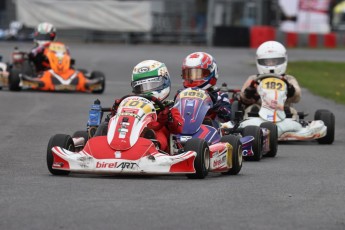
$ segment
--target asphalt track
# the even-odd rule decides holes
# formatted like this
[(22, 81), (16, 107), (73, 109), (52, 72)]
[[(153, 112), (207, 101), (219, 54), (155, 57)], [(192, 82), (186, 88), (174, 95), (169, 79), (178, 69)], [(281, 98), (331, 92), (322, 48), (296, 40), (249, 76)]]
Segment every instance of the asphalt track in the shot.
[[(103, 95), (54, 93), (0, 91), (0, 229), (181, 229), (345, 229), (345, 107), (313, 95), (304, 89), (302, 100), (296, 107), (302, 111), (309, 112), (311, 120), (316, 109), (330, 109), (336, 116), (336, 137), (333, 145), (320, 145), (315, 142), (292, 143), (279, 145), (277, 157), (256, 162), (245, 162), (239, 176), (221, 176), (213, 173), (204, 180), (190, 180), (182, 176), (146, 177), (74, 175), (66, 177), (51, 176), (46, 167), (46, 149), (49, 138), (55, 133), (64, 133), (71, 134), (86, 127), (89, 105), (98, 97), (104, 106), (111, 106), (113, 99), (130, 93), (130, 76), (133, 66), (144, 59), (155, 59), (165, 62), (171, 74), (174, 91), (181, 86), (180, 69), (183, 58), (191, 52), (202, 50), (214, 55), (218, 63), (220, 71), (220, 83), (224, 81), (233, 86), (240, 86), (249, 74), (255, 73), (254, 58), (255, 50), (240, 48), (210, 48), (199, 46), (98, 44), (78, 44), (74, 43), (69, 45), (77, 67), (92, 70), (103, 70), (107, 77), (107, 88)], [(328, 60), (345, 61), (345, 50), (311, 50), (292, 49), (288, 51), (290, 60)], [(0, 52), (6, 62), (15, 44), (27, 51), (31, 45), (26, 43), (10, 43), (0, 42)]]

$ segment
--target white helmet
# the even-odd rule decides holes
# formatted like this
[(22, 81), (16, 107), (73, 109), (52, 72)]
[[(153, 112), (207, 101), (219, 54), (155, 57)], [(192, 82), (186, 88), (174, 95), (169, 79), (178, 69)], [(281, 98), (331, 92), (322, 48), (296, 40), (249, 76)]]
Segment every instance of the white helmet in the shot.
[(34, 42), (36, 42), (39, 46), (44, 45), (49, 42), (54, 41), (56, 37), (56, 30), (54, 26), (51, 23), (43, 22), (44, 23), (40, 23), (36, 28), (34, 34)]
[(287, 66), (287, 56), (285, 47), (280, 43), (275, 41), (267, 41), (260, 45), (257, 50), (256, 55), (256, 63), (259, 74), (266, 74), (271, 73), (280, 74), (284, 74), (286, 70)]
[(165, 64), (161, 62), (154, 60), (145, 60), (136, 65), (133, 70), (131, 84), (132, 88), (132, 92), (136, 94), (143, 94), (150, 95), (154, 96), (161, 101), (162, 101), (168, 97), (170, 93), (170, 89), (171, 85), (169, 72)]

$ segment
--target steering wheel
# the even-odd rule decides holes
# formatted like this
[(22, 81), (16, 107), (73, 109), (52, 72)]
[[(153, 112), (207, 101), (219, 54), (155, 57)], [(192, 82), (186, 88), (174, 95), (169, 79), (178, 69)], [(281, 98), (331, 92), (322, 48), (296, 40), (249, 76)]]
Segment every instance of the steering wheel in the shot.
[(153, 96), (149, 95), (139, 94), (140, 95), (131, 94), (129, 95), (123, 96), (122, 98), (115, 101), (115, 103), (116, 109), (124, 99), (129, 97), (136, 96), (142, 97), (152, 102), (158, 106), (161, 112), (162, 111), (166, 108), (165, 107), (161, 101), (157, 98)]
[(270, 78), (274, 78), (279, 79), (283, 81), (287, 84), (288, 87), (289, 83), (283, 76), (282, 76), (278, 74), (270, 73), (268, 74), (261, 74), (257, 76), (255, 80), (252, 80), (257, 84), (259, 84), (263, 79)]

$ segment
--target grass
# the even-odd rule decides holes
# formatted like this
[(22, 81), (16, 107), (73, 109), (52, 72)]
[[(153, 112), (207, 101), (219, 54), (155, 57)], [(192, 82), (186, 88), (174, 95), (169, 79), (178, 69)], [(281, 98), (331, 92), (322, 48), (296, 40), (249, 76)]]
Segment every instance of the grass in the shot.
[(339, 103), (345, 104), (345, 62), (307, 61), (297, 61), (295, 62), (289, 62), (288, 64), (287, 73), (296, 77), (301, 87), (306, 88), (310, 91), (315, 94), (326, 98), (331, 99)]

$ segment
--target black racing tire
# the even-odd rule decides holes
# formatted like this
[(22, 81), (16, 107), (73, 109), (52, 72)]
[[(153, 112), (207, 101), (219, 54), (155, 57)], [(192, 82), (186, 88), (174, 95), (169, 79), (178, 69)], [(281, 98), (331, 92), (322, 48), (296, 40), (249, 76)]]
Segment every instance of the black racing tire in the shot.
[(230, 169), (226, 172), (222, 172), (221, 174), (226, 175), (237, 175), (241, 170), (243, 161), (242, 152), (242, 145), (240, 141), (240, 136), (232, 135), (225, 135), (227, 136), (223, 136), (220, 141), (223, 142), (228, 142), (232, 147), (232, 160), (231, 158), (232, 164), (232, 168)]
[(316, 111), (314, 115), (314, 120), (320, 120), (320, 116), (322, 112), (328, 111), (330, 110), (324, 109), (320, 109)]
[(80, 130), (75, 132), (74, 133), (72, 136), (72, 138), (77, 137), (83, 137), (85, 141), (85, 145), (89, 138), (88, 132), (85, 130)]
[(269, 144), (270, 150), (263, 156), (268, 157), (274, 157), (277, 155), (278, 147), (278, 132), (277, 125), (271, 122), (263, 122), (260, 126), (260, 127), (268, 129), (270, 131), (269, 138)]
[(10, 70), (8, 81), (10, 91), (19, 91), (21, 90), (20, 83), (20, 77), (21, 71), (18, 69), (14, 69)]
[(186, 142), (184, 147), (184, 151), (194, 151), (198, 154), (197, 155), (194, 161), (194, 167), (196, 172), (192, 174), (186, 174), (186, 176), (190, 179), (204, 179), (208, 174), (210, 166), (210, 153), (209, 148), (207, 143), (204, 139), (200, 139), (196, 138), (194, 139), (190, 139)]
[(262, 158), (262, 132), (260, 127), (258, 126), (249, 125), (249, 126), (244, 127), (242, 134), (242, 136), (253, 136), (254, 138), (252, 145), (252, 149), (254, 154), (253, 156), (243, 156), (244, 159), (248, 161), (260, 161)]
[(321, 138), (317, 139), (318, 143), (321, 144), (331, 144), (334, 142), (335, 130), (335, 117), (333, 113), (327, 110), (324, 110), (320, 111), (315, 111), (319, 113), (314, 115), (317, 119), (318, 120), (322, 120), (326, 126), (327, 128), (327, 132), (325, 136)]
[(97, 94), (102, 94), (104, 92), (105, 88), (105, 81), (106, 79), (104, 73), (100, 71), (95, 71), (91, 72), (90, 80), (91, 79), (99, 79), (101, 80), (101, 84), (102, 88), (100, 90), (96, 90), (92, 91), (92, 93)]
[(75, 149), (73, 141), (71, 136), (63, 134), (57, 134), (53, 136), (52, 136), (49, 141), (48, 143), (47, 150), (47, 166), (50, 173), (54, 175), (67, 175), (71, 172), (65, 170), (61, 170), (53, 169), (52, 167), (54, 159), (52, 151), (52, 149), (54, 146), (58, 146), (66, 149), (70, 151), (75, 151)]

